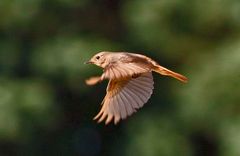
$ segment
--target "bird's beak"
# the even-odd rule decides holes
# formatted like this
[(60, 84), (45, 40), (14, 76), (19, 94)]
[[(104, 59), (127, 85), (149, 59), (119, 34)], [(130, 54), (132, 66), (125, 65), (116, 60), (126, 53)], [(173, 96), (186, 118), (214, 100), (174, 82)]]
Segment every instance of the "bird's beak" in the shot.
[(93, 64), (93, 62), (91, 61), (88, 61), (84, 62), (84, 64)]

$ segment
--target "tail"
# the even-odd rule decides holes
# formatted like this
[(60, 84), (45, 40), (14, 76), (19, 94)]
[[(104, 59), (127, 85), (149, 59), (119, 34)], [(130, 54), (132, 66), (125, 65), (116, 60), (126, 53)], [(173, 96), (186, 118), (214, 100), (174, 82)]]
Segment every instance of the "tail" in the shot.
[(155, 66), (154, 70), (152, 70), (162, 75), (164, 75), (172, 77), (177, 79), (181, 81), (182, 82), (186, 83), (188, 82), (188, 78), (178, 73), (172, 71), (159, 65)]

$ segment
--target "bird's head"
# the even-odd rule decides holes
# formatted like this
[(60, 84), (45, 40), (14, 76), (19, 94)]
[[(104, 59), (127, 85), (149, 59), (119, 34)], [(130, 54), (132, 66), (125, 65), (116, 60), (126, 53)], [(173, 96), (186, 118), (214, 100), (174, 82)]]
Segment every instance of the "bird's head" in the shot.
[(100, 52), (96, 54), (90, 59), (90, 60), (85, 63), (88, 64), (94, 64), (100, 67), (105, 68), (108, 64), (107, 58), (109, 57), (107, 57), (110, 52)]

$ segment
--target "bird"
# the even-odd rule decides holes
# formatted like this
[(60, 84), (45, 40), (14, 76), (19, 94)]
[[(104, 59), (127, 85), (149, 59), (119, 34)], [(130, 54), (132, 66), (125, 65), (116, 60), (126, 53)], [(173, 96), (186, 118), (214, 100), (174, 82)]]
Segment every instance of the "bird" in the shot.
[(94, 55), (89, 61), (85, 62), (85, 64), (93, 64), (102, 68), (103, 68), (103, 74), (100, 76), (95, 76), (85, 80), (87, 85), (94, 85), (104, 80), (109, 80), (106, 91), (106, 94), (101, 104), (102, 106), (100, 112), (93, 118), (99, 123), (105, 121), (106, 125), (113, 121), (115, 125), (119, 123), (120, 120), (123, 120), (134, 113), (146, 103), (150, 98), (153, 92), (154, 84), (152, 72), (155, 72), (159, 74), (172, 77), (185, 83), (188, 81), (188, 78), (178, 73), (172, 71), (160, 65), (155, 61), (149, 57), (141, 54), (126, 52), (113, 52), (103, 51)]

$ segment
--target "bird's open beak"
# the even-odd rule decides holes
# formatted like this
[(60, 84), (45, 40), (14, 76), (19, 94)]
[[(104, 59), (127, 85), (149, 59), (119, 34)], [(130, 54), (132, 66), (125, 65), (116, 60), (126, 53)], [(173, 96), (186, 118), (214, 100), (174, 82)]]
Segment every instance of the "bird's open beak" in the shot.
[(93, 64), (93, 62), (91, 61), (88, 61), (84, 62), (84, 64)]

